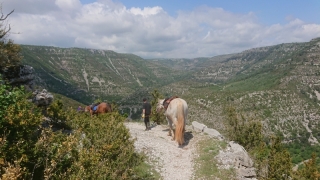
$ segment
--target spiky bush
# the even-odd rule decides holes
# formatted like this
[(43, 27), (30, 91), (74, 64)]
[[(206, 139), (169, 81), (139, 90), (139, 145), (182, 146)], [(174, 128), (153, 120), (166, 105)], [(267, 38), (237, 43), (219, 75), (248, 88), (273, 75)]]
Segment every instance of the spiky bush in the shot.
[[(1, 99), (1, 105), (5, 111), (1, 111), (2, 115), (0, 121), (0, 177), (3, 179), (142, 179), (136, 169), (136, 167), (143, 162), (143, 157), (135, 152), (134, 145), (134, 141), (131, 137), (128, 130), (123, 123), (125, 118), (116, 112), (97, 116), (92, 118), (84, 113), (79, 113), (72, 109), (65, 111), (62, 108), (61, 102), (54, 102), (48, 113), (53, 119), (62, 119), (68, 128), (60, 127), (60, 129), (41, 126), (44, 117), (39, 109), (26, 99), (26, 95), (22, 89), (15, 88), (10, 91), (6, 86), (0, 85)], [(144, 172), (143, 177), (150, 177), (150, 174)]]
[(251, 156), (255, 161), (255, 165), (257, 169), (257, 174), (260, 179), (267, 179), (265, 180), (274, 179), (274, 180), (281, 179), (290, 179), (292, 176), (292, 169), (291, 158), (289, 153), (282, 145), (279, 137), (273, 136), (268, 137), (263, 135), (263, 131), (262, 126), (260, 122), (248, 119), (241, 115), (241, 119), (233, 106), (228, 106), (230, 107), (225, 108), (228, 117), (227, 126), (229, 130), (228, 133), (230, 139), (235, 141), (245, 147), (248, 151)]
[(263, 142), (262, 125), (260, 121), (254, 120), (249, 118), (245, 118), (242, 114), (240, 118), (239, 118), (235, 108), (231, 106), (230, 106), (226, 108), (228, 119), (228, 120), (227, 124), (229, 137), (243, 146), (248, 150), (253, 149), (256, 147), (260, 146), (261, 142)]
[(62, 113), (68, 127), (72, 127), (72, 131), (64, 131), (53, 132), (49, 129), (43, 129), (39, 140), (36, 147), (36, 153), (41, 155), (38, 159), (38, 164), (41, 164), (41, 175), (46, 179), (140, 179), (139, 175), (135, 172), (135, 167), (142, 163), (143, 159), (140, 155), (135, 152), (133, 143), (128, 130), (124, 125), (124, 117), (117, 112), (91, 117), (73, 110), (69, 109), (67, 113), (55, 108), (50, 109), (54, 110), (58, 118), (60, 113)]
[(23, 89), (17, 88), (13, 88), (13, 89), (9, 86), (2, 84), (0, 86), (0, 107), (1, 105), (0, 119), (0, 174), (8, 174), (8, 172), (13, 172), (19, 177), (28, 173), (28, 169), (32, 163), (30, 164), (35, 158), (33, 151), (37, 140), (38, 136), (37, 132), (42, 118), (43, 117), (38, 109), (31, 103), (26, 99), (26, 95)]
[(303, 163), (302, 168), (298, 169), (298, 171), (294, 172), (294, 179), (297, 180), (319, 180), (320, 178), (320, 166), (318, 165), (317, 164), (317, 157), (315, 153), (312, 153), (311, 159), (308, 160)]
[(152, 121), (158, 123), (156, 124), (160, 124), (165, 123), (165, 115), (164, 117), (163, 113), (158, 113), (156, 109), (157, 107), (158, 99), (162, 99), (163, 97), (163, 95), (159, 93), (159, 91), (155, 89), (151, 94), (153, 98), (153, 100), (151, 102), (152, 110), (151, 115), (151, 119)]
[(142, 157), (135, 152), (133, 143), (135, 142), (132, 140), (128, 130), (123, 123), (125, 118), (118, 113), (114, 112), (93, 117), (93, 119), (82, 114), (76, 114), (73, 118), (69, 120), (69, 125), (75, 129), (79, 129), (78, 135), (80, 139), (80, 143), (78, 146), (78, 156), (77, 163), (74, 163), (70, 168), (70, 177), (89, 179), (97, 178), (100, 179), (131, 179), (136, 176), (133, 168), (142, 162)]

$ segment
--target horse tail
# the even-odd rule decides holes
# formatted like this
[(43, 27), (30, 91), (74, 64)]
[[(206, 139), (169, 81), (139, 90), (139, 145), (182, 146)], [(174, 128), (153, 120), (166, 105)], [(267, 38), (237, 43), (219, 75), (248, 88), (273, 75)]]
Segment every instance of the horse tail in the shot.
[(103, 111), (104, 113), (108, 113), (108, 103), (105, 103), (103, 107)]
[(185, 122), (184, 112), (182, 106), (182, 104), (179, 104), (177, 110), (178, 111), (177, 114), (177, 121), (175, 133), (175, 137), (179, 145), (185, 144), (184, 143), (184, 128), (185, 124), (184, 120)]
[(103, 109), (105, 113), (112, 112), (112, 108), (110, 104), (109, 103), (105, 103), (105, 105)]

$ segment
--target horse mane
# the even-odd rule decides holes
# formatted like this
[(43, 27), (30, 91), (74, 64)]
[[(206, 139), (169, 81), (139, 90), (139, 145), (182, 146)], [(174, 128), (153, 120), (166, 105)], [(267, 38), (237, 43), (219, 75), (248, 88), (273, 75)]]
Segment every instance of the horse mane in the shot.
[(184, 120), (185, 120), (183, 107), (182, 106), (181, 101), (178, 105), (177, 110), (177, 122), (176, 126), (175, 135), (176, 140), (180, 146), (181, 145), (184, 144), (184, 128), (185, 124)]

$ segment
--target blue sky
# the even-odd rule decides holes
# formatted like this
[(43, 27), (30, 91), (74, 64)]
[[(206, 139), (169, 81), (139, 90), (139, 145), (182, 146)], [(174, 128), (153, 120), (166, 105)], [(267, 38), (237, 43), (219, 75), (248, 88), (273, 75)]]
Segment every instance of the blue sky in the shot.
[[(145, 7), (160, 6), (171, 15), (175, 16), (177, 11), (192, 11), (196, 7), (206, 5), (212, 7), (218, 7), (222, 8), (227, 11), (235, 13), (245, 13), (254, 12), (258, 17), (261, 22), (266, 24), (283, 23), (287, 22), (286, 17), (297, 17), (304, 21), (309, 22), (313, 22), (320, 23), (320, 0), (282, 0), (278, 1), (272, 0), (259, 0), (197, 0), (175, 0), (171, 1), (167, 0), (123, 0), (119, 2), (124, 4), (128, 8), (134, 7), (138, 7), (142, 8)], [(89, 3), (96, 2), (93, 0), (81, 0), (81, 2), (85, 3)]]
[[(320, 0), (309, 0), (305, 1), (301, 0), (282, 0), (278, 1), (272, 0), (269, 1), (265, 0), (263, 1), (251, 0), (192, 0), (194, 1), (188, 0), (176, 0), (172, 1), (166, 0), (123, 0), (121, 1), (117, 1), (125, 5), (127, 8), (136, 7), (142, 8), (147, 7), (160, 6), (167, 12), (172, 16), (176, 16), (177, 12), (182, 10), (185, 11), (192, 11), (196, 7), (202, 6), (204, 5), (214, 7), (219, 7), (224, 9), (224, 10), (236, 13), (245, 13), (254, 12), (258, 17), (261, 23), (267, 24), (280, 23), (282, 24), (287, 22), (286, 18), (292, 18), (297, 17), (304, 21), (309, 22), (313, 22), (320, 23)], [(96, 2), (95, 0), (81, 0), (82, 3), (85, 4)]]
[(12, 28), (10, 38), (19, 44), (41, 45), (63, 47), (74, 47), (111, 50), (121, 53), (132, 53), (145, 58), (183, 58), (206, 57), (239, 52), (252, 48), (292, 42), (305, 42), (320, 36), (320, 0), (309, 0), (305, 1), (299, 0), (264, 1), (250, 0), (196, 0), (192, 1), (174, 0), (53, 0), (2, 0), (2, 11), (4, 15), (14, 9), (14, 13), (9, 17), (7, 22)]

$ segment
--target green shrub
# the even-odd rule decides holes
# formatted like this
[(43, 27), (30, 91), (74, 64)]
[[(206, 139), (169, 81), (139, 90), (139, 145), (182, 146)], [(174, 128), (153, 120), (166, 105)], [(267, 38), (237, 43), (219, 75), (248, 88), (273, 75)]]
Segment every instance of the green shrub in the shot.
[(320, 179), (320, 168), (318, 165), (317, 167), (316, 159), (317, 157), (315, 153), (312, 153), (311, 159), (305, 162), (304, 163), (303, 167), (299, 169), (299, 170), (294, 173), (294, 179), (301, 180), (316, 180)]
[(157, 107), (158, 99), (162, 99), (163, 97), (164, 96), (160, 94), (158, 90), (155, 89), (151, 94), (153, 98), (153, 100), (151, 102), (152, 110), (151, 117), (151, 121), (158, 123), (156, 124), (160, 124), (164, 123), (166, 118), (165, 117), (163, 114), (164, 113), (158, 113), (156, 109)]
[(16, 174), (20, 175), (16, 177), (19, 177), (23, 175), (28, 174), (29, 170), (33, 168), (32, 163), (36, 158), (33, 153), (38, 137), (38, 129), (43, 117), (41, 114), (40, 110), (27, 100), (23, 89), (15, 88), (8, 92), (8, 87), (4, 85), (0, 85), (1, 97), (0, 106), (4, 109), (1, 111), (0, 124), (0, 166), (1, 170), (0, 174), (7, 174), (8, 170), (12, 169), (16, 169)]
[(50, 125), (56, 126), (54, 127), (56, 128), (60, 128), (60, 129), (64, 128), (66, 129), (70, 129), (66, 123), (67, 117), (71, 115), (71, 116), (75, 114), (73, 113), (69, 113), (73, 111), (72, 110), (71, 108), (64, 110), (64, 106), (61, 100), (55, 100), (46, 110), (46, 115), (49, 119), (50, 117)]
[(243, 115), (240, 120), (238, 116), (236, 113), (236, 109), (230, 106), (226, 108), (226, 109), (228, 117), (228, 125), (227, 123), (228, 129), (228, 133), (231, 140), (235, 141), (242, 145), (245, 149), (249, 150), (259, 146), (263, 142), (262, 125), (260, 121), (257, 121), (250, 119), (247, 120)]
[(63, 121), (65, 126), (59, 126), (60, 130), (56, 128), (52, 130), (51, 126), (46, 128), (41, 126), (44, 117), (39, 109), (26, 99), (23, 89), (14, 88), (12, 92), (8, 91), (6, 86), (2, 85), (0, 87), (2, 100), (1, 105), (5, 111), (1, 111), (2, 115), (0, 122), (0, 177), (10, 179), (119, 179), (141, 179), (141, 176), (151, 178), (150, 172), (141, 173), (137, 167), (143, 162), (143, 156), (135, 152), (134, 145), (134, 141), (131, 137), (129, 131), (124, 124), (125, 117), (116, 112), (91, 117), (83, 113), (79, 113), (72, 109), (64, 110), (62, 102), (56, 100), (48, 109), (47, 115), (55, 121)]
[(237, 142), (245, 148), (254, 159), (257, 170), (257, 175), (259, 179), (275, 180), (282, 179), (290, 179), (292, 176), (292, 170), (291, 157), (289, 153), (283, 146), (280, 141), (280, 137), (273, 136), (269, 137), (264, 136), (261, 122), (247, 119), (241, 114), (241, 120), (238, 116), (234, 107), (230, 106), (226, 108), (228, 118), (228, 122), (227, 126), (228, 128), (229, 138)]
[(269, 147), (270, 151), (269, 156), (268, 154), (267, 167), (268, 171), (267, 172), (267, 177), (264, 179), (270, 179), (274, 180), (283, 179), (291, 179), (292, 175), (292, 169), (291, 158), (289, 152), (285, 149), (284, 148), (279, 137), (271, 137), (271, 143)]
[(128, 130), (123, 123), (125, 118), (116, 112), (112, 113), (104, 114), (91, 118), (81, 115), (83, 114), (77, 115), (72, 119), (67, 120), (69, 121), (71, 127), (81, 130), (81, 149), (79, 152), (79, 159), (77, 159), (77, 163), (73, 163), (70, 168), (70, 172), (73, 172), (69, 177), (75, 177), (87, 179), (91, 179), (95, 178), (102, 179), (128, 179), (135, 176), (134, 167), (140, 164), (143, 160), (141, 156), (135, 152), (133, 143), (135, 142), (132, 140)]

